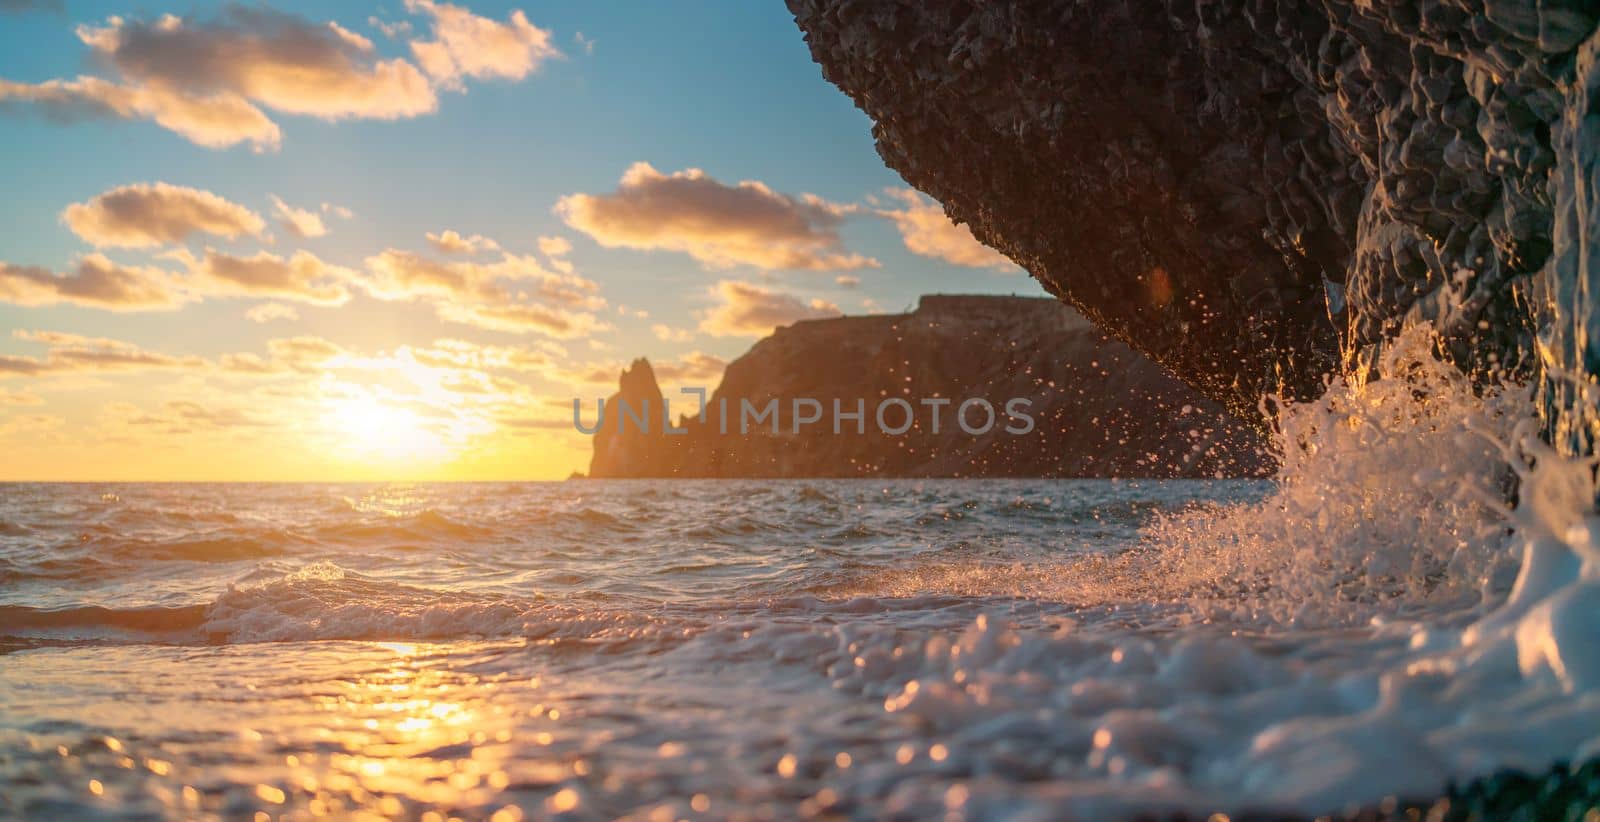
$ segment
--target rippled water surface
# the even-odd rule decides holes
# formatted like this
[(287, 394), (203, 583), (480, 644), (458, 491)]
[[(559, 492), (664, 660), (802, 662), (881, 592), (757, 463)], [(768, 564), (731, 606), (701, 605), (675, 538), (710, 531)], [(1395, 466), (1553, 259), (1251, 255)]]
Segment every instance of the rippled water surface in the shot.
[[(1388, 728), (1384, 700), (1423, 703), (1432, 679), (1394, 680), (1419, 658), (1419, 631), (1452, 628), (1482, 612), (1482, 602), (1455, 594), (1396, 610), (1349, 596), (1351, 612), (1320, 620), (1274, 620), (1231, 612), (1248, 598), (1203, 573), (1181, 587), (1160, 576), (1193, 572), (1147, 559), (1149, 534), (1181, 520), (1264, 503), (1274, 486), (1254, 482), (868, 481), (593, 482), (437, 485), (0, 485), (0, 815), (318, 816), (347, 814), (576, 817), (1019, 816), (1248, 808), (1326, 809), (1391, 793), (1436, 792), (1456, 773), (1518, 762), (1526, 749), (1507, 734), (1558, 734), (1571, 750), (1600, 735), (1600, 703), (1515, 683), (1483, 685), (1464, 698), (1483, 720), (1468, 728), (1429, 718), (1413, 732)], [(1509, 693), (1524, 700), (1516, 728), (1497, 726), (1495, 700)], [(1543, 767), (1544, 742), (1521, 764)]]

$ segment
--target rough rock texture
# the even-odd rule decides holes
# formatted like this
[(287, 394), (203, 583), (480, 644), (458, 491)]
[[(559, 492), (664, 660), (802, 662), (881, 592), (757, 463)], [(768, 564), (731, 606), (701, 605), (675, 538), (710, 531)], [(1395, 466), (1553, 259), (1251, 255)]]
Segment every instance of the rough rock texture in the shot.
[[(1590, 94), (1577, 79), (1580, 52), (1592, 52), (1599, 6), (1587, 0), (787, 0), (824, 74), (872, 117), (880, 153), (890, 166), (1095, 322), (1239, 414), (1252, 414), (1264, 392), (1313, 396), (1345, 352), (1369, 351), (1407, 317), (1434, 320), (1444, 333), (1446, 353), (1476, 374), (1527, 373), (1536, 315), (1525, 303), (1527, 281), (1553, 257), (1553, 168), (1563, 147), (1576, 155)], [(1579, 190), (1576, 202), (1600, 208), (1595, 192)]]
[[(668, 398), (685, 435), (661, 433), (661, 394), (647, 361), (637, 361), (622, 375), (620, 390), (610, 398), (589, 471), (591, 477), (1108, 476), (1142, 477), (1263, 475), (1273, 464), (1253, 429), (1120, 343), (1109, 340), (1074, 310), (1050, 299), (976, 296), (927, 296), (913, 313), (805, 321), (776, 331), (730, 365), (710, 399), (705, 423), (694, 417), (699, 401), (686, 395)], [(895, 395), (916, 407), (916, 426), (903, 435), (888, 435), (876, 428), (876, 404)], [(974, 397), (990, 401), (999, 420), (990, 433), (975, 436), (961, 431), (955, 420), (955, 405)], [(774, 397), (779, 399), (780, 429), (753, 423), (748, 434), (739, 434), (741, 399), (759, 408)], [(1004, 432), (1007, 399), (1029, 398), (1036, 430), (1023, 436)], [(792, 433), (791, 402), (807, 396), (824, 404), (822, 420)], [(865, 434), (849, 419), (833, 434), (832, 400), (851, 412), (863, 400)], [(619, 398), (635, 413), (649, 405), (650, 434), (619, 412)], [(941, 410), (939, 432), (933, 432), (933, 411), (920, 406), (924, 397), (953, 400)], [(720, 406), (728, 399), (728, 434), (721, 433)], [(969, 425), (982, 428), (982, 410), (969, 410)], [(904, 411), (886, 412), (889, 427), (900, 425)], [(593, 405), (583, 408), (585, 424), (595, 423)]]

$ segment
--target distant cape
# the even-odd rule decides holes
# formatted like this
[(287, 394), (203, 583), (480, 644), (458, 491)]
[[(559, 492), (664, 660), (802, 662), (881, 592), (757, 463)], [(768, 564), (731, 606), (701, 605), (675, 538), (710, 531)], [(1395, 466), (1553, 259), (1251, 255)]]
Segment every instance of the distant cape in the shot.
[[(727, 366), (721, 384), (709, 394), (703, 421), (694, 395), (669, 396), (673, 434), (662, 415), (663, 396), (650, 363), (641, 358), (624, 370), (594, 439), (590, 478), (700, 477), (707, 478), (941, 477), (1254, 477), (1269, 474), (1275, 462), (1259, 433), (1121, 343), (1110, 340), (1070, 307), (1049, 298), (930, 294), (911, 313), (808, 320), (778, 329)], [(585, 425), (596, 425), (597, 405), (591, 401), (580, 409)], [(1014, 406), (1027, 420), (1008, 414), (1008, 400), (1027, 400)]]

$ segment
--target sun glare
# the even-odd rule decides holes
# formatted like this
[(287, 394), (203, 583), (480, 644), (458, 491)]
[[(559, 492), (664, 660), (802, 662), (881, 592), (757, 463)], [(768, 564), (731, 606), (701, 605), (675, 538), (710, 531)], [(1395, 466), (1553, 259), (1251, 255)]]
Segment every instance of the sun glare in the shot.
[(396, 406), (371, 396), (359, 396), (332, 400), (326, 417), (327, 427), (341, 438), (337, 448), (354, 459), (394, 462), (422, 462), (437, 461), (449, 455), (451, 449), (436, 424), (431, 424), (415, 411)]

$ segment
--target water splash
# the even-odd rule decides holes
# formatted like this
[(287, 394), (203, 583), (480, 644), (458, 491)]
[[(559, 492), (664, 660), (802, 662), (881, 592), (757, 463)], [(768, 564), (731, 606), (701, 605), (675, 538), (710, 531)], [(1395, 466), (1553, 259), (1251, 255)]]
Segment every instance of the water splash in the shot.
[(1433, 336), (1421, 326), (1404, 331), (1378, 358), (1369, 375), (1335, 378), (1318, 401), (1277, 404), (1277, 446), (1282, 464), (1275, 493), (1257, 504), (1162, 517), (1145, 532), (1149, 551), (1139, 572), (1152, 581), (1150, 594), (1185, 597), (1213, 616), (1286, 625), (1362, 624), (1377, 616), (1444, 607), (1473, 607), (1503, 595), (1516, 559), (1503, 499), (1517, 473), (1507, 442), (1522, 442), (1533, 426), (1534, 408), (1526, 391), (1512, 387), (1476, 392), (1467, 376), (1434, 356)]

